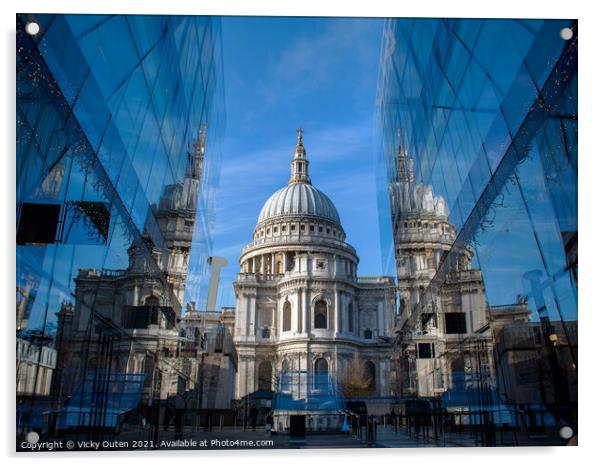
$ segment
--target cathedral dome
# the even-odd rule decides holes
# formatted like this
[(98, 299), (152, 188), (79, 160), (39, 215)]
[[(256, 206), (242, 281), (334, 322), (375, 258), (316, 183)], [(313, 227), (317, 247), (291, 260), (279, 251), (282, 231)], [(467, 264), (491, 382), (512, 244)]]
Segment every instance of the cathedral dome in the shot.
[(434, 195), (432, 186), (427, 184), (417, 184), (414, 179), (414, 167), (413, 160), (406, 151), (399, 147), (397, 159), (397, 180), (389, 185), (389, 191), (391, 206), (395, 215), (400, 213), (409, 214), (428, 214), (447, 218), (449, 214), (447, 203), (443, 197)]
[(263, 207), (258, 218), (258, 224), (275, 218), (291, 216), (307, 216), (330, 221), (340, 226), (340, 219), (337, 211), (333, 203), (326, 195), (309, 183), (303, 182), (294, 182), (272, 194)]
[(291, 163), (291, 175), (287, 186), (275, 192), (265, 203), (258, 218), (258, 224), (278, 218), (303, 216), (331, 222), (340, 227), (340, 219), (337, 211), (332, 201), (323, 193), (312, 185), (309, 175), (309, 162), (306, 157), (306, 152), (302, 142), (302, 129), (299, 128), (297, 145)]
[(439, 217), (443, 217), (447, 218), (449, 214), (447, 204), (444, 198), (440, 196), (435, 196), (431, 185), (427, 185), (404, 182), (394, 182), (389, 187), (392, 206), (395, 212), (400, 213), (432, 214)]

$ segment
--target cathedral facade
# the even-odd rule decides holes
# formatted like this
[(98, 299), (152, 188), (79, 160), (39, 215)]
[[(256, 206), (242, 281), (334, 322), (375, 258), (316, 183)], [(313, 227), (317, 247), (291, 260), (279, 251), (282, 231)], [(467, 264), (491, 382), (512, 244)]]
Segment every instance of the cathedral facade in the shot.
[(398, 151), (396, 181), (390, 184), (389, 189), (394, 238), (399, 300), (399, 334), (396, 347), (401, 350), (397, 371), (400, 382), (399, 395), (403, 397), (413, 396), (430, 397), (456, 393), (462, 393), (485, 386), (495, 388), (494, 343), (491, 327), (494, 321), (524, 319), (528, 312), (527, 304), (520, 296), (517, 303), (491, 309), (487, 302), (482, 272), (472, 265), (474, 252), (467, 246), (458, 244), (455, 226), (449, 222), (448, 206), (444, 198), (434, 194), (432, 186), (415, 182), (412, 157), (400, 147)]
[(240, 257), (240, 271), (234, 284), (236, 299), (236, 313), (234, 340), (239, 360), (235, 391), (236, 398), (241, 398), (258, 391), (272, 391), (287, 394), (295, 400), (307, 400), (317, 393), (327, 390), (335, 396), (343, 391), (348, 380), (343, 380), (350, 366), (359, 360), (369, 382), (366, 391), (373, 398), (390, 396), (392, 388), (391, 371), (391, 339), (396, 317), (395, 281), (392, 277), (357, 277), (358, 257), (354, 248), (345, 241), (346, 236), (336, 208), (330, 199), (312, 184), (309, 175), (309, 164), (300, 131), (291, 164), (289, 183), (269, 197), (261, 211), (250, 243), (244, 248)]
[(65, 303), (59, 312), (57, 337), (58, 365), (54, 385), (54, 394), (70, 397), (86, 377), (94, 377), (95, 373), (111, 371), (116, 374), (145, 374), (142, 398), (163, 399), (195, 390), (199, 386), (202, 373), (199, 339), (188, 340), (183, 338), (181, 319), (197, 205), (203, 167), (206, 134), (202, 130), (189, 155), (184, 180), (167, 186), (158, 204), (153, 206), (147, 217), (142, 237), (134, 239), (128, 250), (128, 268), (115, 270), (81, 269), (75, 279), (75, 304)]

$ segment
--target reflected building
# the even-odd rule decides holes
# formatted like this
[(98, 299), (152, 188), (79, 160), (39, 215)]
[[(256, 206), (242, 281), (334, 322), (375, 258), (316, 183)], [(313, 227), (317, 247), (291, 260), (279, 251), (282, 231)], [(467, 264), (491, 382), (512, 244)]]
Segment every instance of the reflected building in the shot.
[(577, 403), (578, 385), (576, 366), (578, 343), (577, 322), (553, 323), (548, 329), (540, 323), (529, 321), (529, 309), (524, 306), (521, 313), (508, 313), (507, 309), (502, 309), (504, 316), (499, 315), (500, 308), (491, 309), (491, 316), (495, 355), (499, 375), (503, 382), (499, 384), (500, 397), (508, 402), (522, 405), (537, 404), (560, 405), (560, 409)]
[[(133, 243), (128, 250), (129, 262), (127, 269), (117, 270), (80, 269), (75, 280), (75, 306), (64, 306), (58, 314), (58, 330), (56, 339), (59, 345), (59, 359), (60, 375), (57, 381), (57, 397), (70, 396), (86, 371), (109, 370), (120, 373), (146, 374), (143, 397), (165, 399), (180, 392), (195, 389), (200, 382), (200, 369), (197, 354), (181, 357), (180, 322), (196, 213), (196, 207), (203, 166), (206, 133), (202, 130), (192, 147), (196, 150), (189, 154), (189, 163), (183, 182), (166, 186), (158, 205), (151, 208), (151, 216), (165, 242), (162, 248), (154, 244), (147, 227), (144, 232), (140, 244)], [(200, 341), (193, 341), (200, 350)]]
[[(233, 340), (235, 320), (235, 308), (224, 308), (218, 312), (212, 312), (196, 309), (194, 303), (190, 303), (182, 320), (180, 334), (186, 340), (180, 350), (180, 357), (196, 357), (201, 367), (200, 371), (202, 376), (199, 392), (199, 407), (202, 411), (202, 424), (207, 427), (209, 416), (220, 414), (231, 416), (232, 401), (235, 397), (234, 392), (236, 374), (238, 366), (238, 356)], [(214, 418), (211, 422), (216, 423), (218, 419)]]
[(16, 391), (17, 397), (29, 397), (33, 395), (46, 396), (50, 395), (52, 382), (57, 363), (57, 352), (53, 345), (53, 341), (49, 338), (41, 339), (39, 335), (28, 335), (24, 338), (16, 338)]
[(491, 385), (492, 344), (487, 324), (487, 307), (481, 271), (472, 267), (472, 252), (468, 247), (461, 251), (441, 287), (435, 293), (429, 286), (441, 263), (449, 253), (456, 238), (455, 228), (448, 220), (448, 208), (444, 198), (434, 195), (432, 186), (414, 182), (414, 159), (400, 145), (397, 158), (397, 180), (389, 186), (394, 236), (399, 299), (399, 310), (397, 322), (402, 353), (399, 369), (399, 396), (434, 396), (451, 389), (464, 390), (471, 387), (477, 372), (481, 374), (480, 381)]
[[(395, 19), (386, 20), (378, 96), (378, 159), (379, 209), (384, 272), (396, 272), (400, 299), (397, 346), (401, 375), (400, 394), (435, 397), (445, 404), (465, 406), (518, 404), (517, 420), (535, 404), (551, 416), (534, 416), (546, 425), (550, 436), (560, 442), (558, 427), (566, 423), (576, 429), (577, 273), (578, 269), (577, 188), (577, 21), (571, 20)], [(473, 393), (468, 388), (471, 384), (479, 389)]]
[[(186, 301), (210, 281), (206, 263), (210, 254), (215, 195), (220, 163), (218, 144), (224, 123), (220, 18), (197, 16), (17, 14), (17, 19), (17, 337), (36, 345), (49, 345), (57, 351), (58, 363), (51, 382), (51, 395), (21, 397), (17, 410), (18, 432), (34, 425), (43, 433), (51, 427), (41, 413), (49, 408), (60, 410), (70, 394), (79, 399), (79, 410), (92, 410), (91, 396), (102, 396), (130, 390), (122, 411), (132, 410), (139, 404), (199, 387), (197, 356), (179, 357), (183, 345), (189, 344), (179, 320)], [(29, 21), (39, 24), (39, 33), (30, 36), (24, 28)], [(39, 374), (43, 368), (43, 351), (38, 351)]]

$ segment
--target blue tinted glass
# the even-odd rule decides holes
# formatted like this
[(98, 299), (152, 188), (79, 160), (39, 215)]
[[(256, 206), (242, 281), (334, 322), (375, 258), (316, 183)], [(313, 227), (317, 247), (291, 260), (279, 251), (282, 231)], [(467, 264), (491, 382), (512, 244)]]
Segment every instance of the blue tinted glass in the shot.
[[(576, 417), (577, 239), (577, 146), (576, 39), (565, 41), (559, 35), (564, 26), (576, 31), (575, 20), (389, 20), (385, 26), (377, 125), (378, 183), (383, 268), (397, 274), (399, 298), (403, 303), (399, 326), (402, 359), (407, 368), (402, 391), (408, 396), (424, 397), (474, 413), (483, 407), (483, 399), (473, 395), (470, 386), (478, 379), (491, 389), (487, 403), (493, 406), (555, 402), (541, 410), (543, 432), (559, 422), (574, 425)], [(477, 356), (468, 341), (491, 345), (496, 359), (495, 367), (483, 366), (483, 354)], [(437, 342), (444, 350), (425, 365), (424, 339)], [(413, 160), (413, 179), (399, 175), (394, 167), (407, 163), (405, 156)], [(442, 367), (450, 367), (446, 378), (442, 376)], [(400, 155), (398, 147), (407, 149), (408, 156)], [(447, 335), (464, 335), (452, 341)], [(529, 363), (521, 351), (529, 352)], [(494, 372), (497, 381), (487, 379)]]

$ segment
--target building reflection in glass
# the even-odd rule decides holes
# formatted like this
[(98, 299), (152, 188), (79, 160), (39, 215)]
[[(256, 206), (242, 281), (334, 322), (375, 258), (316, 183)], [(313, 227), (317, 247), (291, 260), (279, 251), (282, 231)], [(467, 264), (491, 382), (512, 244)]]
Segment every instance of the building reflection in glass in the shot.
[[(379, 195), (384, 269), (398, 276), (398, 395), (404, 399), (424, 399), (442, 429), (470, 429), (479, 445), (567, 444), (558, 432), (564, 425), (577, 432), (577, 22), (569, 20), (484, 20), (400, 19), (386, 21), (379, 92)], [(569, 41), (559, 35), (564, 27), (574, 31)]]
[[(22, 14), (17, 19), (17, 434), (35, 430), (44, 437), (71, 430), (82, 435), (95, 435), (125, 424), (158, 426), (159, 407), (169, 399), (186, 397), (198, 401), (200, 360), (188, 350), (203, 348), (198, 324), (181, 325), (184, 304), (207, 287), (209, 276), (206, 265), (210, 250), (220, 157), (216, 141), (220, 138), (224, 120), (219, 19), (206, 17), (63, 15)], [(39, 25), (39, 33), (30, 36), (24, 26), (31, 20)], [(126, 412), (139, 419), (123, 419)]]

